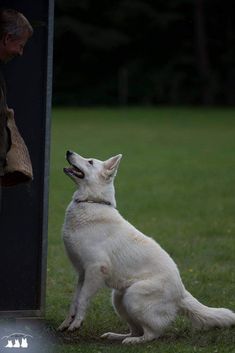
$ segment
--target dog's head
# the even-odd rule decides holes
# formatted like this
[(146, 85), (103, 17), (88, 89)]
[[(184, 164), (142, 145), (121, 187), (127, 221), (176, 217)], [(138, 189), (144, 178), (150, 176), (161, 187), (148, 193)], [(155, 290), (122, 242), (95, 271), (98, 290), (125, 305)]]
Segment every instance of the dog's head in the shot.
[(70, 167), (64, 168), (65, 174), (69, 176), (75, 183), (78, 187), (79, 193), (80, 198), (85, 199), (89, 198), (93, 200), (102, 200), (102, 198), (108, 198), (112, 197), (112, 192), (114, 197), (113, 181), (116, 175), (117, 171), (122, 155), (120, 154), (110, 158), (106, 161), (102, 161), (92, 158), (85, 158), (72, 151), (67, 151), (66, 158), (70, 165)]

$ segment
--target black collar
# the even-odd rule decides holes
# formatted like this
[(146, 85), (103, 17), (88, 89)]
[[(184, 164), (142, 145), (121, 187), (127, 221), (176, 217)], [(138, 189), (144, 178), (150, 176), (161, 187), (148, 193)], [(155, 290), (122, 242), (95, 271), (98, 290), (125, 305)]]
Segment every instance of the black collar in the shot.
[(85, 200), (81, 200), (75, 199), (74, 201), (79, 204), (80, 203), (92, 203), (101, 204), (109, 206), (114, 207), (111, 202), (107, 201), (101, 201)]

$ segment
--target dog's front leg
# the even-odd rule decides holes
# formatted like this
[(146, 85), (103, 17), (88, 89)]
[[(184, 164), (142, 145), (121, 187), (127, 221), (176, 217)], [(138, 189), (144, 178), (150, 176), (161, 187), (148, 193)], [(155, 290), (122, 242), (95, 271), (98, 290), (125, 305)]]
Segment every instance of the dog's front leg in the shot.
[(68, 329), (69, 331), (73, 331), (80, 328), (85, 316), (87, 308), (92, 298), (96, 294), (98, 290), (104, 286), (104, 281), (102, 273), (100, 269), (102, 267), (99, 265), (92, 265), (87, 267), (85, 274), (83, 285), (75, 303), (77, 309), (75, 317)]
[(79, 294), (83, 285), (84, 279), (84, 275), (85, 274), (81, 273), (79, 275), (78, 281), (73, 298), (72, 302), (71, 303), (69, 311), (65, 319), (62, 323), (58, 328), (59, 331), (63, 331), (67, 329), (73, 321), (75, 317), (77, 309), (77, 303)]

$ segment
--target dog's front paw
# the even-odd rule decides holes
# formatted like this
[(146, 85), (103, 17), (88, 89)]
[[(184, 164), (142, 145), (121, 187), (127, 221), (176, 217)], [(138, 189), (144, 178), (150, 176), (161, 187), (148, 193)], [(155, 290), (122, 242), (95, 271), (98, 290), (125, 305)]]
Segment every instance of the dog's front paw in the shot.
[(68, 331), (72, 332), (79, 329), (82, 325), (83, 320), (79, 319), (74, 319), (74, 320), (70, 325), (68, 328)]
[(60, 332), (67, 330), (70, 325), (71, 321), (70, 321), (66, 319), (66, 320), (63, 321), (61, 325), (57, 328), (57, 331), (62, 331)]

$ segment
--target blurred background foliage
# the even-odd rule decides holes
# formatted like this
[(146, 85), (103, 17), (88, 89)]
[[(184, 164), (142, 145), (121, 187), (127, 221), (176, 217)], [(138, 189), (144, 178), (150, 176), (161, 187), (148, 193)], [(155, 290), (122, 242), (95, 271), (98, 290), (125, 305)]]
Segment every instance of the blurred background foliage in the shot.
[(154, 105), (158, 104), (171, 105), (235, 105), (235, 30), (234, 2), (230, 0), (225, 1), (215, 0), (65, 0), (55, 0), (55, 7), (54, 78), (53, 97), (55, 105)]

